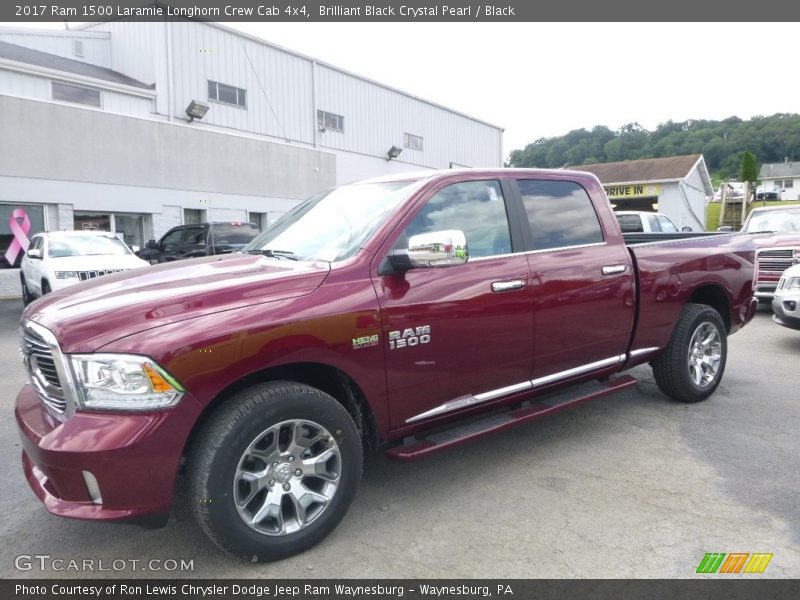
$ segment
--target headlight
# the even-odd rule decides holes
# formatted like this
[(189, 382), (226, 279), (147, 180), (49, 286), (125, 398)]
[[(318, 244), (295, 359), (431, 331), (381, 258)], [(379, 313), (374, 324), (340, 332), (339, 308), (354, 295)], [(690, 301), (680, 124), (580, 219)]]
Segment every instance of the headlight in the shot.
[(795, 249), (793, 252), (793, 264), (800, 264), (800, 249)]
[(794, 278), (789, 278), (787, 283), (784, 287), (789, 290), (800, 290), (800, 277), (792, 277)]
[(55, 274), (58, 279), (60, 279), (77, 278), (78, 276), (77, 272), (73, 271), (56, 271)]
[(149, 358), (133, 355), (113, 354), (70, 355), (73, 370), (76, 375), (76, 383), (79, 408), (107, 410), (139, 411), (156, 410), (171, 407), (178, 403), (185, 390), (173, 377)]

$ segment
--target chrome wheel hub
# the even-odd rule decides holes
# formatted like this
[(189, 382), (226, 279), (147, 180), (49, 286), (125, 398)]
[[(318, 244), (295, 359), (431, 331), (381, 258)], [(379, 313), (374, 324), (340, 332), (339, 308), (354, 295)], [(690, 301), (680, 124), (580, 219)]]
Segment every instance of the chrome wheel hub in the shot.
[(297, 532), (314, 522), (329, 506), (337, 490), (341, 472), (341, 456), (338, 446), (332, 436), (323, 426), (308, 420), (289, 420), (277, 424), (260, 433), (249, 445), (240, 458), (233, 480), (233, 498), (238, 514), (249, 527), (265, 535), (279, 536)]
[(702, 388), (707, 387), (714, 382), (720, 367), (722, 355), (722, 338), (718, 329), (713, 323), (703, 322), (695, 330), (690, 341), (688, 353), (688, 366), (690, 378), (695, 385)]

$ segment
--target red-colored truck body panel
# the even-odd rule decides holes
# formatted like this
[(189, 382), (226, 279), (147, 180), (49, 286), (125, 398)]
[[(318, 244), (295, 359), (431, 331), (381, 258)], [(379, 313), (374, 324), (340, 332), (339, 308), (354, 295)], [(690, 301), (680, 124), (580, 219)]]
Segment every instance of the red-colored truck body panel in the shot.
[[(152, 413), (78, 412), (71, 416), (52, 414), (26, 384), (18, 397), (16, 415), (24, 444), (24, 466), (30, 484), (52, 513), (78, 518), (118, 519), (160, 514), (170, 507), (176, 474), (188, 440), (207, 412), (233, 390), (270, 372), (319, 364), (347, 376), (365, 400), (378, 439), (386, 443), (576, 382), (604, 377), (654, 358), (668, 344), (674, 323), (684, 304), (702, 292), (724, 300), (729, 333), (740, 329), (753, 315), (753, 244), (748, 236), (730, 235), (627, 247), (598, 179), (587, 173), (535, 170), (478, 170), (431, 173), (382, 223), (354, 256), (339, 262), (293, 262), (252, 255), (209, 257), (152, 267), (141, 275), (117, 274), (44, 297), (26, 310), (23, 316), (51, 330), (64, 353), (127, 353), (151, 357), (185, 387), (188, 393), (175, 408)], [(379, 275), (379, 265), (423, 204), (438, 191), (455, 182), (498, 180), (514, 202), (515, 182), (519, 179), (576, 181), (589, 194), (603, 230), (603, 243), (551, 251), (516, 250), (446, 268), (413, 269), (403, 274)], [(390, 332), (428, 326), (430, 343), (390, 351)], [(90, 502), (80, 473), (84, 469), (94, 473), (103, 491), (103, 506)], [(486, 400), (435, 413), (443, 404), (469, 394)], [(491, 280), (523, 282), (519, 292), (492, 293)], [(380, 343), (356, 348), (355, 340), (377, 335)], [(602, 273), (607, 264), (625, 268), (612, 278)]]

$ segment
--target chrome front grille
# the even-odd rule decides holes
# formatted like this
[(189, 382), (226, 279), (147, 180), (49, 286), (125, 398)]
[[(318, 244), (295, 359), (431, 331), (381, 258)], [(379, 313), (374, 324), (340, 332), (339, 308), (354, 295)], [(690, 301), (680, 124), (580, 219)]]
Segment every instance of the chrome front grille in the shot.
[(53, 410), (59, 413), (64, 413), (67, 404), (52, 344), (46, 340), (44, 334), (47, 330), (27, 321), (22, 327), (20, 350), (23, 362), (27, 369), (32, 384), (41, 401)]
[(786, 249), (772, 249), (759, 251), (756, 258), (758, 271), (760, 272), (780, 274), (793, 264), (793, 255), (794, 249), (790, 248)]
[(95, 278), (101, 276), (121, 272), (128, 269), (112, 269), (110, 270), (105, 270), (83, 271), (78, 271), (77, 274), (80, 281), (84, 281)]

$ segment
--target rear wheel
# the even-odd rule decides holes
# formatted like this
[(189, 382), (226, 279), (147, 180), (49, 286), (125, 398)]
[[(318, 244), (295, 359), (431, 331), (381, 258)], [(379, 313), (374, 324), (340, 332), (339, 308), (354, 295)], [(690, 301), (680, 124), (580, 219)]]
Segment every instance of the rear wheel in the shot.
[(706, 399), (715, 391), (721, 380), (725, 368), (727, 353), (727, 336), (724, 324), (718, 312), (707, 305), (687, 304), (684, 308), (674, 329), (671, 341), (660, 357), (652, 363), (656, 383), (661, 391), (676, 400), (687, 402), (697, 402)]
[(334, 398), (310, 386), (287, 382), (276, 382), (252, 387), (236, 395), (211, 418), (199, 433), (189, 468), (190, 496), (195, 517), (208, 536), (227, 553), (255, 562), (277, 560), (302, 551), (316, 544), (335, 528), (347, 511), (357, 490), (362, 468), (362, 448), (359, 433), (349, 414)]

